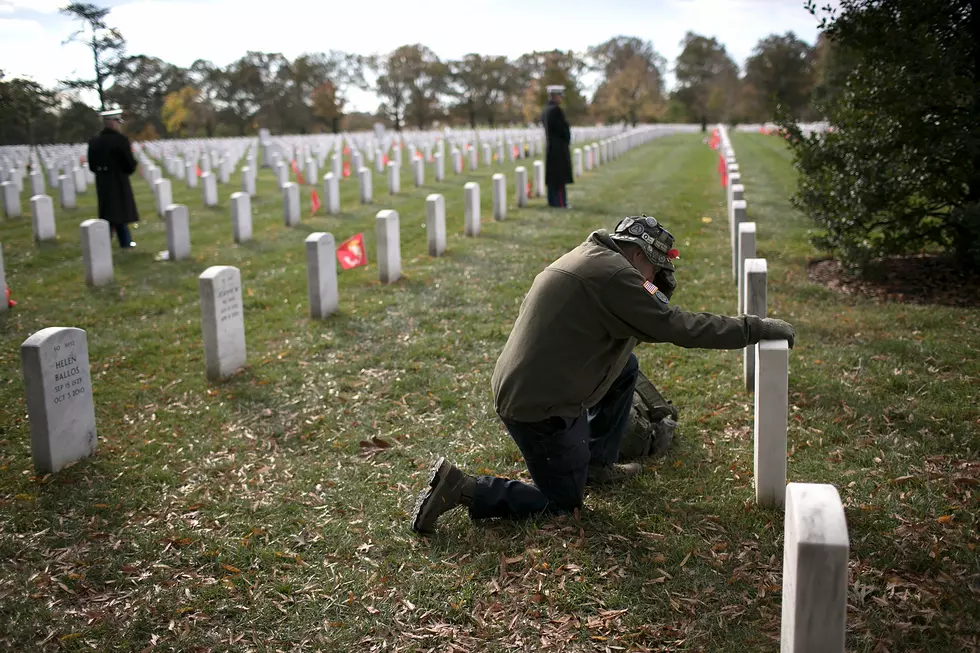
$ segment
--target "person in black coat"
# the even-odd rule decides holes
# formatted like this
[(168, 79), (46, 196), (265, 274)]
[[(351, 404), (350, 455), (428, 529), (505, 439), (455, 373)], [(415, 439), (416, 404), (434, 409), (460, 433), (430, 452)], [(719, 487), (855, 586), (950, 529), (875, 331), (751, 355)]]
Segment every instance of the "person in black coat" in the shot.
[(545, 178), (549, 206), (568, 208), (566, 185), (574, 183), (570, 151), (570, 126), (560, 105), (564, 92), (564, 86), (548, 86), (547, 91), (550, 98), (544, 110), (542, 118), (546, 134), (546, 165)]
[(111, 231), (117, 235), (120, 247), (127, 249), (137, 245), (132, 241), (128, 224), (140, 221), (129, 177), (137, 168), (130, 141), (120, 130), (122, 110), (102, 111), (105, 127), (101, 133), (89, 141), (87, 158), (89, 169), (95, 174), (98, 202), (99, 218), (109, 222)]

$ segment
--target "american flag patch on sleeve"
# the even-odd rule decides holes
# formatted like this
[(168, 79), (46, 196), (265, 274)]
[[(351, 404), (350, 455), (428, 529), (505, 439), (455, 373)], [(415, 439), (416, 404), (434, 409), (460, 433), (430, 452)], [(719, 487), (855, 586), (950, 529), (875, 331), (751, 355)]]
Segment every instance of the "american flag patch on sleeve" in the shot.
[(649, 281), (645, 281), (643, 285), (644, 289), (651, 295), (655, 295), (658, 290), (658, 287)]

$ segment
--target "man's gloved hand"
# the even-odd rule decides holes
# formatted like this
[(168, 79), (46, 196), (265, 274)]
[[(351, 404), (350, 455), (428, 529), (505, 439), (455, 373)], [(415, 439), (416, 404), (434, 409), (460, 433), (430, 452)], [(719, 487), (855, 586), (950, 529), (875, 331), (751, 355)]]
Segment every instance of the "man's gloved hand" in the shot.
[(779, 340), (784, 339), (788, 341), (789, 348), (793, 349), (795, 340), (795, 330), (792, 325), (785, 321), (773, 318), (764, 318), (762, 321), (762, 340)]

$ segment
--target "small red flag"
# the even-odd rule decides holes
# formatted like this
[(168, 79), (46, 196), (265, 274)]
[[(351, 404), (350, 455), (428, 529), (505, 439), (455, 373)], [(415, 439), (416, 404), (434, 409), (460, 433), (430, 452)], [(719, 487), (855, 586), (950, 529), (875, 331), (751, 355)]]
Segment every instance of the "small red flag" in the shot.
[(723, 187), (727, 187), (728, 185), (727, 164), (725, 158), (721, 155), (719, 155), (719, 162), (718, 167), (721, 179), (721, 183)]
[(382, 157), (382, 161), (384, 166), (388, 166), (387, 165), (389, 162), (389, 158), (385, 153)]
[(513, 151), (515, 158), (518, 157), (519, 157), (519, 149), (517, 145), (513, 146)]
[(196, 173), (197, 177), (201, 177), (203, 173), (199, 165), (196, 165)]
[(346, 155), (350, 155), (351, 151), (349, 147), (345, 146), (343, 149), (343, 154)]
[(364, 244), (362, 232), (346, 240), (337, 247), (336, 254), (339, 262), (343, 270), (347, 270), (367, 264), (367, 259)]
[(351, 174), (351, 167), (349, 162), (345, 161), (343, 165), (343, 169), (342, 174), (345, 178), (350, 176)]
[(296, 161), (292, 159), (291, 163), (291, 167), (293, 171), (296, 176), (297, 180), (300, 185), (305, 185), (305, 180), (300, 170)]
[(321, 203), (319, 199), (318, 194), (316, 190), (312, 190), (311, 197), (311, 201), (312, 213), (314, 216), (321, 207)]
[(531, 182), (528, 182), (526, 191), (527, 193), (527, 197), (530, 198), (532, 197), (532, 191)]
[(6, 292), (6, 298), (8, 305), (8, 307), (12, 308), (16, 306), (17, 302), (11, 299), (11, 292), (9, 287), (5, 286)]

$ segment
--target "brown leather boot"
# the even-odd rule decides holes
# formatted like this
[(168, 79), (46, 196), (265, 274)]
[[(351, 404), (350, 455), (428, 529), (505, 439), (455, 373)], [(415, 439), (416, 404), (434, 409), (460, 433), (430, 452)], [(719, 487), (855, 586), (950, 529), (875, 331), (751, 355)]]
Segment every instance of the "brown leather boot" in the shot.
[(461, 506), (470, 506), (476, 487), (476, 478), (462, 472), (459, 468), (440, 457), (433, 466), (428, 483), (429, 488), (419, 494), (413, 514), (412, 528), (416, 533), (425, 534), (434, 532), (436, 522), (440, 515)]

